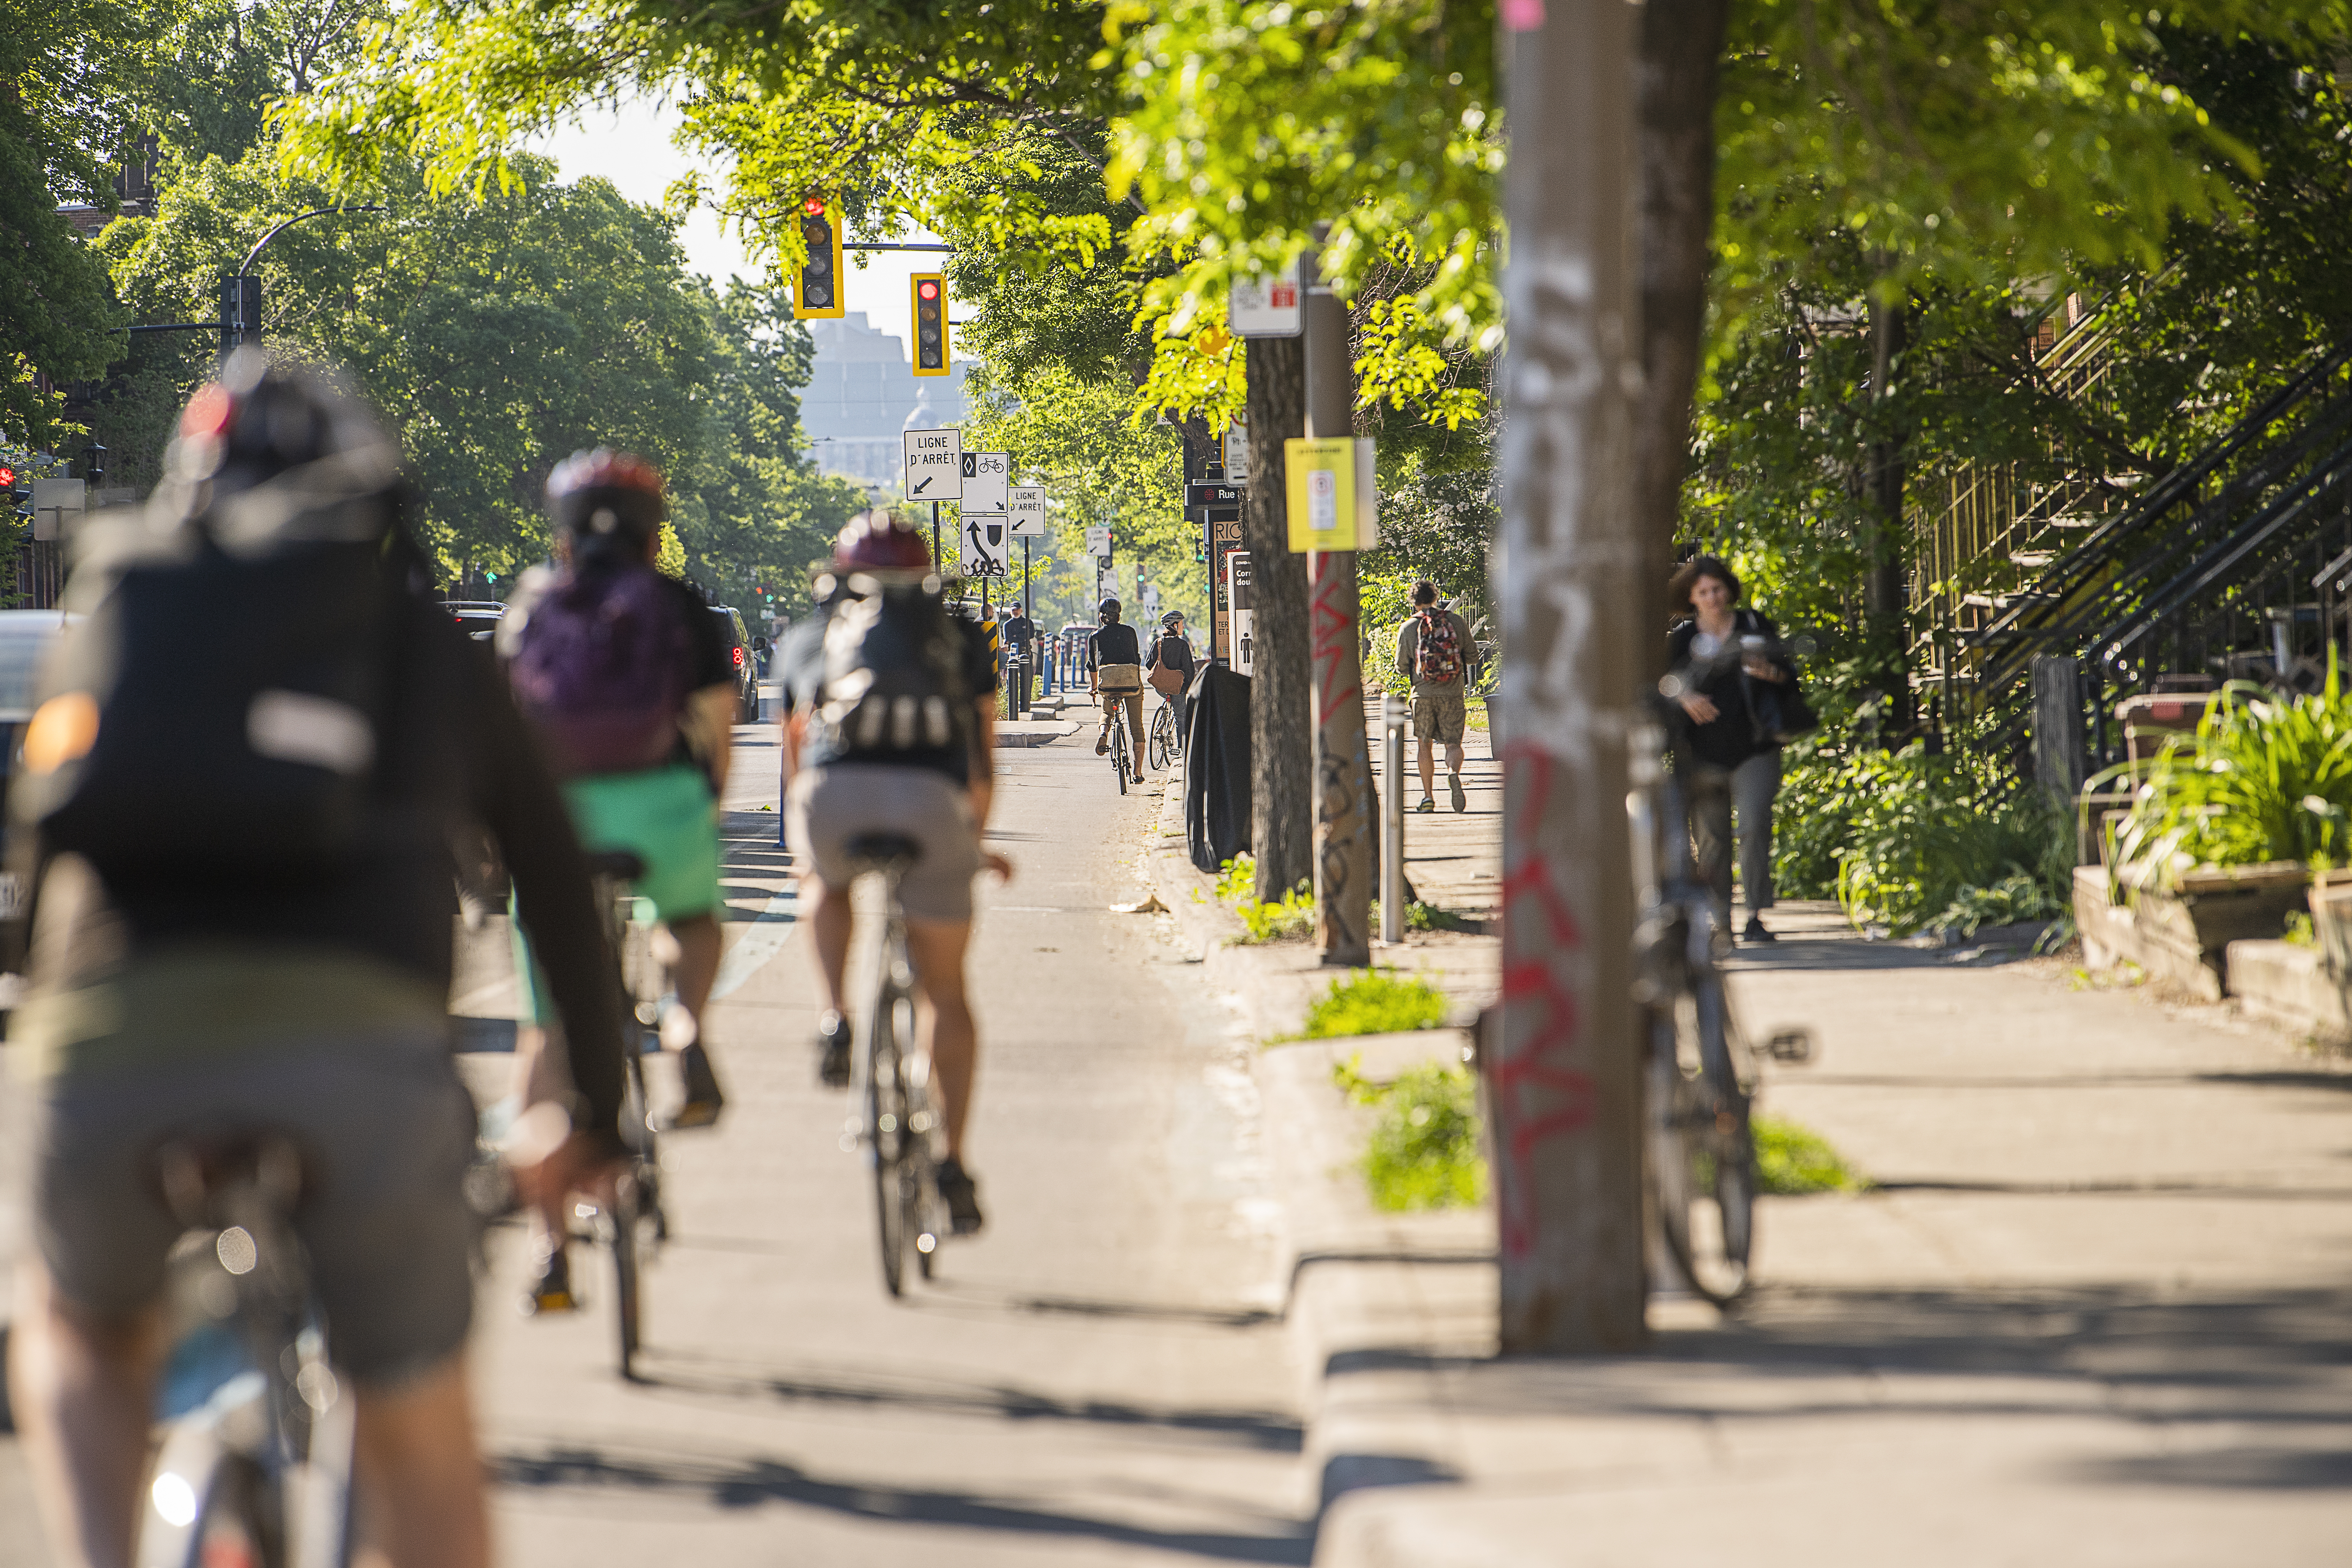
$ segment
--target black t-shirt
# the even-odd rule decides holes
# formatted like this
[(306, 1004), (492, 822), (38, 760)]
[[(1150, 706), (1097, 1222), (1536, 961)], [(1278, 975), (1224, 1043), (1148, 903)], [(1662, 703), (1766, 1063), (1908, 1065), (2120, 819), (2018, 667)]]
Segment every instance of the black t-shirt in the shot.
[(1013, 646), (1025, 647), (1033, 639), (1034, 633), (1034, 623), (1025, 616), (1014, 616), (1003, 622), (1003, 635), (1007, 643)]
[[(1704, 724), (1683, 718), (1692, 752), (1699, 761), (1719, 768), (1733, 769), (1771, 743), (1759, 739), (1748, 698), (1748, 679), (1742, 674), (1741, 637), (1760, 634), (1773, 651), (1779, 648), (1778, 630), (1768, 618), (1748, 609), (1736, 611), (1733, 631), (1722, 643), (1703, 647), (1696, 619), (1685, 620), (1669, 633), (1668, 666), (1717, 707), (1717, 718)], [(1784, 669), (1790, 668), (1785, 655), (1775, 651), (1766, 655)]]
[[(829, 604), (794, 627), (779, 647), (773, 661), (788, 709), (796, 713), (812, 709), (823, 700), (825, 663), (824, 640), (832, 608)], [(995, 671), (985, 628), (952, 614), (947, 618), (961, 644), (962, 680), (969, 699), (975, 703), (995, 691)], [(971, 757), (969, 749), (952, 745), (941, 748), (917, 748), (856, 757), (856, 763), (926, 768), (940, 772), (960, 785), (970, 784)], [(799, 761), (802, 767), (816, 767), (845, 760), (845, 752), (817, 726), (811, 726)]]
[(1188, 640), (1173, 632), (1166, 632), (1156, 640), (1153, 657), (1161, 668), (1180, 671), (1189, 685), (1195, 672), (1195, 656)]
[(1135, 628), (1123, 623), (1115, 623), (1098, 627), (1087, 639), (1087, 668), (1090, 672), (1107, 665), (1141, 665), (1143, 661), (1139, 640)]

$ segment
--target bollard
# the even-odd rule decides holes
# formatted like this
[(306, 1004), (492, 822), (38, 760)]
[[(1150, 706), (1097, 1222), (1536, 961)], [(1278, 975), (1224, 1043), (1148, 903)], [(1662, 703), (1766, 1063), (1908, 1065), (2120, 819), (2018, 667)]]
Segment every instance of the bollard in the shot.
[(1403, 806), (1404, 733), (1410, 708), (1392, 691), (1383, 693), (1381, 714), (1384, 732), (1384, 769), (1387, 787), (1382, 801), (1385, 820), (1382, 838), (1380, 890), (1381, 908), (1381, 942), (1392, 946), (1404, 941), (1405, 919), (1402, 868), (1405, 815)]

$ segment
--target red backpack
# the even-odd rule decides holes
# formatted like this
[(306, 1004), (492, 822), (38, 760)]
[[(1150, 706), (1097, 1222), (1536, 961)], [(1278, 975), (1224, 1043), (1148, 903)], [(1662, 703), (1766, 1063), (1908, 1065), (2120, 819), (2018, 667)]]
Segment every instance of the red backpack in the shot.
[(1414, 612), (1421, 624), (1415, 660), (1414, 679), (1444, 684), (1461, 681), (1465, 663), (1454, 616), (1442, 606), (1433, 605)]

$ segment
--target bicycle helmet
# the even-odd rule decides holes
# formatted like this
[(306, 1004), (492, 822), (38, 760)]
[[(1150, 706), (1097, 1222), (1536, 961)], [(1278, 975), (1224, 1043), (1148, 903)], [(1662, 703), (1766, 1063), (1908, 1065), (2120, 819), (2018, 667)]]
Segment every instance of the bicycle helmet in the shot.
[(856, 514), (838, 535), (833, 552), (833, 567), (837, 573), (903, 574), (917, 577), (929, 574), (931, 565), (929, 548), (918, 531), (887, 510), (878, 509)]
[(655, 535), (667, 514), (662, 476), (657, 468), (639, 456), (602, 447), (575, 453), (557, 465), (547, 479), (546, 491), (551, 515), (557, 527), (579, 542), (596, 540), (641, 548)]
[(303, 366), (279, 363), (260, 349), (247, 347), (233, 353), (216, 379), (197, 389), (183, 413), (171, 456), (172, 475), (186, 484), (209, 483), (215, 500), (255, 488), (293, 469), (331, 458), (341, 458), (345, 479), (359, 492), (391, 492), (403, 467), (397, 444), (373, 413), (327, 377)]
[(1106, 597), (1100, 601), (1097, 607), (1099, 618), (1109, 624), (1118, 623), (1122, 610), (1120, 601), (1114, 597)]
[(1160, 623), (1163, 629), (1171, 629), (1183, 619), (1182, 613), (1177, 610), (1171, 610), (1161, 616)]

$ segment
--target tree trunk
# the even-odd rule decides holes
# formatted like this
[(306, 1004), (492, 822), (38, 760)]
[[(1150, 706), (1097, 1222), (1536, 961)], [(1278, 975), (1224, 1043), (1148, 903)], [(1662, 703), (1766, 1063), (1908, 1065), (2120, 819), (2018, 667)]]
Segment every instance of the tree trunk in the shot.
[(1870, 526), (1871, 563), (1864, 584), (1868, 638), (1880, 664), (1887, 697), (1886, 718), (1880, 732), (1896, 745), (1915, 726), (1916, 714), (1908, 675), (1906, 623), (1907, 587), (1904, 503), (1906, 434), (1892, 425), (1892, 404), (1907, 331), (1907, 309), (1903, 300), (1883, 300), (1874, 292), (1870, 306), (1873, 364), (1870, 399), (1874, 437), (1866, 455), (1865, 501)]
[(1305, 557), (1288, 552), (1284, 441), (1305, 434), (1305, 366), (1303, 341), (1297, 338), (1255, 339), (1247, 345), (1247, 423), (1251, 439), (1252, 471), (1243, 508), (1243, 541), (1252, 561), (1255, 630), (1250, 710), (1253, 826), (1256, 899), (1272, 901), (1312, 877), (1313, 865), (1312, 721), (1310, 711), (1310, 638)]
[(1633, 447), (1642, 345), (1638, 313), (1634, 12), (1621, 0), (1555, 0), (1522, 8), (1509, 68), (1508, 321), (1502, 535), (1492, 573), (1503, 628), (1502, 734), (1506, 742), (1500, 1000), (1486, 1058), (1500, 1249), (1498, 1335), (1505, 1353), (1584, 1353), (1635, 1349), (1646, 1341), (1640, 1053), (1632, 997), (1634, 910), (1627, 810), (1627, 744), (1655, 625), (1640, 609), (1656, 598), (1635, 532)]
[(1642, 186), (1642, 326), (1643, 387), (1634, 435), (1634, 507), (1643, 561), (1644, 660), (1653, 679), (1664, 673), (1664, 582), (1669, 574), (1690, 446), (1692, 405), (1703, 334), (1715, 166), (1714, 110), (1729, 0), (1648, 0), (1643, 10), (1639, 84)]

